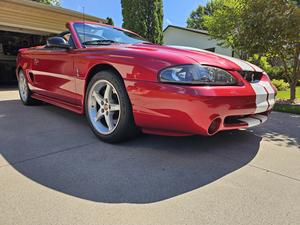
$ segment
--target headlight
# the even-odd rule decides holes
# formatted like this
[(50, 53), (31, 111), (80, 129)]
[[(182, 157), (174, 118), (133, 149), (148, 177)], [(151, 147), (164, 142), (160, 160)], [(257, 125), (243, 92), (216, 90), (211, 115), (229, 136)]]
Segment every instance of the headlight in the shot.
[(171, 83), (188, 84), (211, 85), (233, 85), (237, 84), (237, 80), (230, 74), (226, 71), (215, 67), (213, 67), (194, 64), (192, 65), (181, 65), (164, 69), (159, 74), (159, 80), (162, 82)]

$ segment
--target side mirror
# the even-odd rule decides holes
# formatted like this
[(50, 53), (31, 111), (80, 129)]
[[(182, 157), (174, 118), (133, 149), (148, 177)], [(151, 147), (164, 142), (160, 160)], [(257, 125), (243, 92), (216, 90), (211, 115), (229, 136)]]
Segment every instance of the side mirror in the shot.
[(48, 38), (46, 46), (52, 48), (59, 48), (70, 49), (71, 47), (69, 43), (67, 43), (67, 42), (64, 38), (60, 37), (52, 37)]

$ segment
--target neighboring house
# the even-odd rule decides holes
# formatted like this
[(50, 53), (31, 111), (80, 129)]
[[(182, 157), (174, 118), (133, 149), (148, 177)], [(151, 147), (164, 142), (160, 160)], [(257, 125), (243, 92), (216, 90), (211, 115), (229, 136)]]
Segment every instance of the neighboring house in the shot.
[(186, 46), (191, 47), (198, 48), (206, 50), (225, 55), (230, 56), (234, 56), (234, 51), (230, 48), (226, 48), (220, 47), (217, 43), (217, 41), (211, 38), (206, 30), (201, 30), (186, 28), (172, 25), (168, 25), (164, 30), (163, 44), (167, 45)]
[[(15, 62), (17, 53), (19, 48), (28, 47), (36, 45), (44, 44), (47, 37), (61, 32), (66, 30), (66, 22), (74, 20), (82, 20), (83, 16), (82, 13), (77, 12), (59, 7), (52, 6), (27, 0), (0, 0), (0, 84), (7, 83), (16, 80), (15, 71)], [(85, 15), (85, 20), (99, 22), (104, 22), (106, 20), (92, 16)]]

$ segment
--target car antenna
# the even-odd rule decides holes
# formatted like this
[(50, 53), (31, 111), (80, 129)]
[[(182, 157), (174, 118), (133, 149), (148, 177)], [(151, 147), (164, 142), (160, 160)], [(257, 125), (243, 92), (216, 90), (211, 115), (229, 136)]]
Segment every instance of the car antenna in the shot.
[(86, 7), (82, 6), (82, 10), (83, 22), (83, 42), (85, 42), (85, 8)]

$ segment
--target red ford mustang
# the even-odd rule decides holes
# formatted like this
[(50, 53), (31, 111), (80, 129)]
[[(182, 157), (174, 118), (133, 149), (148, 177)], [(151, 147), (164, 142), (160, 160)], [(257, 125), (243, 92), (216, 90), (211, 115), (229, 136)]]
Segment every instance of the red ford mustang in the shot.
[(247, 62), (198, 49), (155, 45), (148, 42), (136, 34), (127, 30), (101, 24), (89, 22), (68, 22), (68, 30), (55, 37), (49, 38), (46, 45), (27, 49), (21, 49), (17, 58), (17, 73), (21, 100), (26, 106), (41, 101), (47, 102), (81, 114), (85, 114), (94, 133), (103, 141), (114, 142), (125, 140), (136, 135), (140, 129), (146, 133), (165, 135), (181, 136), (198, 134), (203, 135), (212, 135), (222, 130), (240, 129), (258, 125), (266, 121), (273, 106), (276, 91), (270, 82), (268, 75), (256, 66)]

